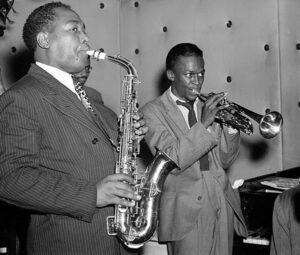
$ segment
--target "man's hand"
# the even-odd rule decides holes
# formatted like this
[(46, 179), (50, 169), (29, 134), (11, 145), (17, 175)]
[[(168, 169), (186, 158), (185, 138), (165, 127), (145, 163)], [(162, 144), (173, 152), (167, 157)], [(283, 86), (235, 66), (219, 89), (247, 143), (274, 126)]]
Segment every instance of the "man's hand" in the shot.
[(129, 176), (124, 174), (114, 174), (106, 177), (100, 181), (97, 185), (97, 207), (103, 207), (110, 204), (115, 204), (122, 205), (128, 207), (132, 207), (135, 203), (136, 200), (140, 200), (140, 196), (134, 193), (134, 191), (131, 185), (129, 185), (133, 183), (133, 179)]
[(133, 126), (135, 129), (135, 134), (138, 141), (139, 142), (143, 139), (148, 130), (148, 128), (149, 127), (145, 126), (145, 120), (143, 118), (143, 114), (140, 112), (138, 112), (134, 115), (133, 116), (134, 122)]
[(203, 125), (207, 128), (214, 122), (217, 112), (226, 108), (229, 105), (218, 105), (226, 96), (227, 95), (223, 92), (215, 94), (214, 94), (210, 96), (209, 97), (206, 101), (203, 106), (202, 111), (201, 121)]

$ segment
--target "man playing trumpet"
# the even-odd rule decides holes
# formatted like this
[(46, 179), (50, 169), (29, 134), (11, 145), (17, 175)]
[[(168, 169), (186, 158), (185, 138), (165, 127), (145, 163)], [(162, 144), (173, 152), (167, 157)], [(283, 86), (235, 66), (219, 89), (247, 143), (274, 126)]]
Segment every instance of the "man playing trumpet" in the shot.
[(225, 93), (212, 94), (204, 103), (198, 99), (204, 80), (205, 71), (203, 53), (196, 45), (188, 43), (182, 43), (175, 46), (169, 51), (166, 61), (166, 74), (171, 83), (170, 88), (161, 96), (145, 105), (142, 109), (149, 130), (145, 137), (147, 143), (154, 154), (156, 147), (170, 156), (180, 168), (175, 170), (167, 177), (162, 195), (158, 236), (160, 242), (167, 242), (169, 254), (181, 255), (185, 254), (196, 255), (202, 254), (221, 255), (228, 255), (232, 253), (234, 229), (239, 235), (246, 236), (247, 232), (240, 206), (239, 193), (234, 191), (230, 184), (225, 171), (235, 160), (238, 154), (240, 141), (240, 132), (235, 129), (222, 126), (214, 121), (218, 111), (227, 107), (219, 102), (225, 98)]

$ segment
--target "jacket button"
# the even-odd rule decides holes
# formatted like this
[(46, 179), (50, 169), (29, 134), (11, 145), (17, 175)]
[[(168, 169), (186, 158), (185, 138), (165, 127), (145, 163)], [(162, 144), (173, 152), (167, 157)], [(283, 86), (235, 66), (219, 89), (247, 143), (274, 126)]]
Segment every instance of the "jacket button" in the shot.
[(197, 200), (199, 200), (199, 202), (202, 198), (202, 196), (198, 196)]
[(98, 138), (94, 138), (92, 141), (93, 144), (96, 144), (98, 142)]

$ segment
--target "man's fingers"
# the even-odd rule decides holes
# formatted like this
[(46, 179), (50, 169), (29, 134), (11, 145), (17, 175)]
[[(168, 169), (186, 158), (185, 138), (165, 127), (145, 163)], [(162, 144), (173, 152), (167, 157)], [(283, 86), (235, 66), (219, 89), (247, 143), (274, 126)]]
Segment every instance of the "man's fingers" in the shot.
[(136, 120), (142, 119), (143, 117), (143, 113), (139, 111), (137, 112), (133, 115), (133, 119)]
[(135, 133), (136, 135), (141, 136), (147, 133), (148, 131), (148, 127), (144, 126), (145, 127), (142, 127), (136, 130)]
[(101, 207), (105, 206), (109, 204), (120, 204), (126, 206), (133, 206), (136, 200), (140, 200), (141, 196), (135, 193), (134, 188), (130, 185), (133, 183), (133, 179), (131, 177), (124, 174), (116, 174), (105, 177), (102, 181), (97, 184), (97, 206)]
[(131, 185), (129, 185), (133, 183), (133, 179), (129, 176), (124, 174), (116, 174), (112, 176), (111, 177), (110, 182), (112, 183), (107, 184), (111, 186), (111, 191), (112, 195), (118, 196), (118, 197), (131, 199), (138, 200), (140, 199), (140, 196), (136, 194), (134, 194), (134, 191)]
[(114, 195), (118, 197), (123, 198), (134, 200), (140, 200), (140, 195), (135, 194), (132, 189), (125, 187), (119, 187), (119, 188), (115, 190)]
[(124, 206), (129, 207), (131, 207), (135, 205), (135, 200), (128, 200), (123, 198), (117, 197), (116, 196), (113, 202), (115, 204)]
[(110, 175), (105, 178), (106, 181), (121, 182), (127, 182), (131, 184), (133, 183), (133, 178), (130, 176), (126, 174), (123, 174), (119, 173), (121, 174), (116, 174)]

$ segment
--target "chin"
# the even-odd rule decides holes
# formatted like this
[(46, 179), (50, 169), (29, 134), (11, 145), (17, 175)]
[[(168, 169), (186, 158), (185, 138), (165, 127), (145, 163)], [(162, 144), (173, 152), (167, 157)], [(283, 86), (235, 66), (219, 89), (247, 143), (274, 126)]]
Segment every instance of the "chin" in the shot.
[(192, 95), (194, 96), (191, 96), (187, 99), (190, 101), (195, 101), (197, 99), (197, 95)]
[(88, 55), (84, 54), (84, 55), (79, 54), (81, 55), (79, 55), (75, 58), (75, 62), (79, 65), (83, 65), (85, 66), (89, 64), (90, 62)]
[(77, 72), (80, 72), (85, 69), (85, 67), (90, 63), (87, 61), (79, 60), (78, 62), (77, 60), (74, 66), (74, 68), (78, 69), (77, 70)]

